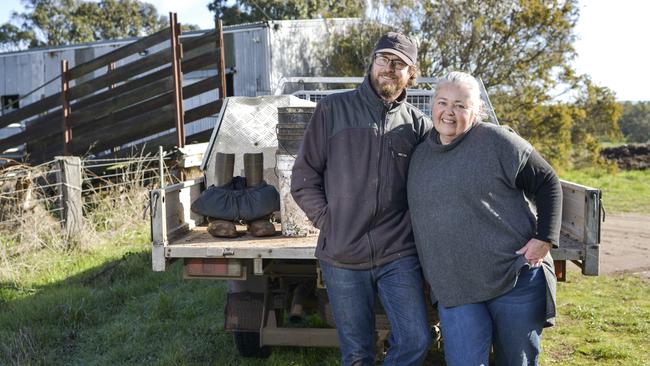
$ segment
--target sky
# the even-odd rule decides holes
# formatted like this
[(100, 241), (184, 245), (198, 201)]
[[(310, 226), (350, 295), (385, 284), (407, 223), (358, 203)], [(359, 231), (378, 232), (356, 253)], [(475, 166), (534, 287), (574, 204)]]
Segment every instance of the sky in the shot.
[[(575, 30), (578, 39), (574, 45), (578, 54), (574, 64), (578, 74), (588, 74), (597, 85), (607, 87), (614, 91), (619, 101), (650, 101), (650, 53), (646, 51), (648, 42), (645, 38), (650, 36), (650, 21), (647, 16), (650, 12), (650, 1), (642, 0), (618, 0), (614, 2), (603, 0), (579, 0), (580, 16)], [(160, 15), (167, 15), (170, 11), (177, 12), (179, 22), (198, 25), (201, 29), (214, 28), (213, 14), (207, 10), (208, 0), (144, 0), (156, 6)], [(1, 0), (0, 24), (9, 20), (12, 11), (23, 11), (20, 0)]]

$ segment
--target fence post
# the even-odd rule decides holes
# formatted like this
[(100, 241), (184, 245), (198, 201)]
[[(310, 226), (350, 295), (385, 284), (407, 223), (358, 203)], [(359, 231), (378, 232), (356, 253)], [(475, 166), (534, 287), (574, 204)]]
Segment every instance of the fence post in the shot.
[(181, 45), (179, 41), (181, 31), (180, 26), (177, 22), (177, 14), (170, 11), (169, 20), (170, 24), (171, 40), (172, 64), (174, 91), (173, 90), (175, 113), (175, 117), (177, 140), (178, 147), (181, 148), (185, 146), (184, 114), (183, 107), (183, 87), (181, 66), (182, 54)]
[(82, 184), (81, 173), (81, 158), (74, 156), (55, 157), (59, 165), (60, 169), (60, 181), (62, 197), (61, 199), (62, 215), (66, 236), (70, 242), (74, 240), (82, 229), (82, 207), (83, 209), (81, 182)]
[(219, 99), (223, 100), (226, 96), (226, 89), (227, 87), (225, 71), (225, 62), (224, 41), (223, 37), (222, 20), (218, 18), (216, 22), (217, 34), (217, 46), (219, 54), (217, 60), (217, 71), (219, 75)]
[(71, 111), (69, 100), (69, 66), (67, 60), (61, 60), (61, 92), (62, 114), (62, 122), (64, 134), (64, 155), (72, 155), (72, 132), (69, 119)]

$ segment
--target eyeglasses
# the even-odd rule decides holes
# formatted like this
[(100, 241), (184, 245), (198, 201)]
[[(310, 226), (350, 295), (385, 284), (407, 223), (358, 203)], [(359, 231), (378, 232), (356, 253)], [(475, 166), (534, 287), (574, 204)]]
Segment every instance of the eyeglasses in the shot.
[(392, 60), (385, 56), (381, 55), (375, 55), (374, 59), (374, 63), (378, 66), (385, 67), (389, 66), (389, 65), (396, 70), (400, 71), (405, 69), (409, 66), (408, 65), (402, 61), (398, 59), (392, 59)]

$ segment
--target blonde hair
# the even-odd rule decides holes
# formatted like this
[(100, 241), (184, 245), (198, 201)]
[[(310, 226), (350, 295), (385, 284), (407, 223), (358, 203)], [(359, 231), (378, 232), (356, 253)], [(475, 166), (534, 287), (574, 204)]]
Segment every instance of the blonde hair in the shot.
[(487, 116), (485, 113), (484, 104), (481, 95), (481, 88), (477, 79), (468, 73), (457, 71), (452, 71), (444, 77), (439, 79), (431, 101), (431, 107), (433, 111), (433, 103), (439, 91), (445, 86), (450, 84), (461, 85), (469, 92), (471, 105), (476, 115), (477, 122), (484, 120)]

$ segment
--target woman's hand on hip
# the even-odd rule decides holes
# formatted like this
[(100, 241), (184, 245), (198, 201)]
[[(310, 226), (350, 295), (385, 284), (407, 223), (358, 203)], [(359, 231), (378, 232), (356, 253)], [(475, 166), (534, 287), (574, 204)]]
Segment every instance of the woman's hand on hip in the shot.
[(516, 251), (516, 254), (523, 255), (526, 259), (529, 264), (533, 267), (540, 267), (546, 255), (550, 250), (553, 244), (533, 238), (527, 242), (525, 246)]

